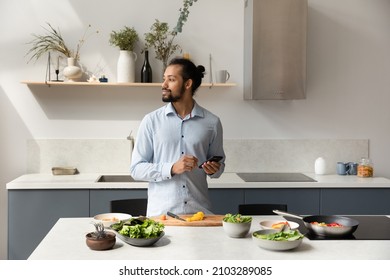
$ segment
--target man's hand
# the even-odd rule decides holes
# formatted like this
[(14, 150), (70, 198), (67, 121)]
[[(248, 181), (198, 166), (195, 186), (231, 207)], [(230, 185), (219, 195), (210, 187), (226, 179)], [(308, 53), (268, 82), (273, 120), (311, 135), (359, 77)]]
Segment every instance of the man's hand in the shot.
[(191, 155), (184, 155), (172, 166), (172, 170), (171, 171), (172, 175), (177, 174), (181, 174), (187, 171), (191, 171), (196, 168), (198, 168), (198, 159), (195, 157)]
[(202, 167), (206, 174), (211, 175), (217, 172), (220, 168), (221, 164), (217, 162), (211, 161), (206, 161), (202, 166)]

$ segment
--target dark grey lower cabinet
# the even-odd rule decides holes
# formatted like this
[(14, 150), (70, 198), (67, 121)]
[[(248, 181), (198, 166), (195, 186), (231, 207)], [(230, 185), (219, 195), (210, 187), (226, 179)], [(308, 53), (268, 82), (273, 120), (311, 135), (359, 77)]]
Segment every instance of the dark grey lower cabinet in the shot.
[(245, 189), (245, 203), (248, 204), (264, 203), (267, 204), (287, 204), (288, 211), (294, 213), (301, 215), (314, 215), (319, 214), (320, 210), (319, 206), (320, 196), (320, 189), (296, 188), (262, 188), (260, 189)]
[(210, 196), (213, 206), (213, 211), (215, 214), (238, 213), (238, 205), (241, 204), (287, 204), (289, 211), (302, 215), (306, 214), (311, 215), (319, 214), (320, 210), (319, 206), (320, 196), (320, 189), (311, 189), (303, 188), (299, 189), (295, 188), (294, 189), (290, 188), (262, 188), (260, 189), (210, 189)]
[(147, 189), (134, 189), (130, 190), (126, 189), (101, 189), (97, 190), (90, 190), (90, 216), (92, 217), (98, 214), (105, 213), (110, 213), (110, 201), (113, 200), (127, 199), (136, 198), (147, 198)]
[(328, 215), (390, 215), (390, 188), (356, 188), (352, 189), (348, 188), (330, 188), (321, 190), (321, 214)]
[(223, 215), (229, 213), (233, 214), (238, 213), (238, 205), (244, 202), (244, 189), (209, 189), (209, 193), (212, 206), (212, 213), (217, 214)]
[(68, 217), (89, 217), (89, 190), (8, 190), (8, 259), (17, 260), (26, 260), (33, 251), (58, 220), (59, 218)]

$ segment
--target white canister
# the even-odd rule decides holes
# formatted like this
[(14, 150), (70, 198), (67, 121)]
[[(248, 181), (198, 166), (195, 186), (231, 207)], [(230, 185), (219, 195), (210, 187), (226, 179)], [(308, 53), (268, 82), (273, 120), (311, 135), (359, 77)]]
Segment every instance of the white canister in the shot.
[(322, 175), (326, 174), (326, 162), (324, 158), (322, 157), (320, 157), (315, 160), (314, 168), (316, 176), (317, 175)]

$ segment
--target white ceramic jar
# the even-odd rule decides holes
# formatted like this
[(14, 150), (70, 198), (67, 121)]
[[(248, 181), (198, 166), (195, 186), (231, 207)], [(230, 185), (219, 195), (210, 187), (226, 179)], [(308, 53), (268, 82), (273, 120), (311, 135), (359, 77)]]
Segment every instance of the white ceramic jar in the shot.
[(317, 175), (322, 175), (326, 174), (326, 162), (324, 158), (322, 157), (320, 157), (316, 159), (314, 167), (315, 173)]

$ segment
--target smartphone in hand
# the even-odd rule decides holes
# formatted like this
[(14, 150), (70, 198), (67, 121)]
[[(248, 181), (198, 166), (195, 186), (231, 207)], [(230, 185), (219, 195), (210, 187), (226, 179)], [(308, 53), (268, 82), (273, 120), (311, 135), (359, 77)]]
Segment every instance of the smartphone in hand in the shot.
[(199, 168), (202, 168), (202, 166), (204, 163), (209, 161), (218, 162), (221, 160), (222, 160), (223, 157), (221, 156), (213, 156), (211, 157), (204, 162), (200, 165), (199, 164)]

